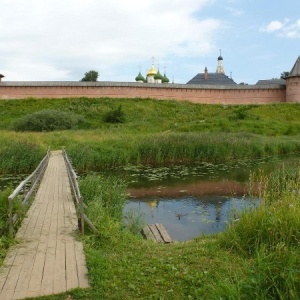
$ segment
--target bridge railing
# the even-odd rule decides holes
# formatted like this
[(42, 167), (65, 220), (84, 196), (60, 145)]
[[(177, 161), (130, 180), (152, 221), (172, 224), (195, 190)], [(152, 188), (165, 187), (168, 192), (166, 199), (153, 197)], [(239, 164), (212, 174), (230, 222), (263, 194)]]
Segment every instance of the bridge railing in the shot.
[(13, 212), (13, 202), (16, 197), (21, 198), (21, 204), (23, 207), (27, 204), (28, 200), (34, 191), (37, 185), (41, 180), (43, 176), (49, 160), (50, 154), (50, 147), (49, 147), (46, 154), (35, 170), (26, 179), (21, 182), (18, 186), (8, 198), (8, 210), (9, 220), (8, 218), (9, 226), (9, 235), (12, 237), (14, 233), (14, 226), (19, 218), (19, 214)]
[(99, 232), (96, 228), (84, 213), (84, 208), (85, 210), (86, 206), (84, 203), (83, 198), (81, 194), (78, 181), (78, 177), (76, 173), (64, 148), (62, 150), (64, 159), (66, 164), (68, 175), (72, 193), (75, 201), (75, 205), (79, 220), (79, 227), (80, 231), (84, 234), (84, 228), (85, 222), (87, 223), (94, 233), (99, 234)]

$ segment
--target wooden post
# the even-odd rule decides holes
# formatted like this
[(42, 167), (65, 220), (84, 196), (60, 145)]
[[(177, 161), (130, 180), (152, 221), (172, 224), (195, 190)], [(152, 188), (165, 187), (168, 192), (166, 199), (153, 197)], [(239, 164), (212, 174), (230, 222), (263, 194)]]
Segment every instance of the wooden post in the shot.
[(24, 184), (23, 189), (23, 198), (22, 196), (23, 199), (21, 200), (24, 200), (26, 196), (26, 184)]
[(82, 234), (84, 234), (84, 211), (83, 202), (83, 198), (84, 197), (80, 196), (79, 201), (80, 218), (80, 227), (81, 227), (80, 229)]
[(9, 217), (9, 234), (10, 238), (13, 238), (14, 229), (13, 228), (13, 201), (12, 203), (13, 199), (13, 197), (12, 199), (9, 195), (8, 200), (9, 213), (8, 211)]

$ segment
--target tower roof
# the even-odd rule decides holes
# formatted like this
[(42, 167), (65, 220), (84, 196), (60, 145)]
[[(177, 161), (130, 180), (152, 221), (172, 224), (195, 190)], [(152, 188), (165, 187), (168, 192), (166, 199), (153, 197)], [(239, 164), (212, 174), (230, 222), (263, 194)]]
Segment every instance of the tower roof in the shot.
[(218, 57), (218, 61), (223, 60), (223, 58), (221, 54), (221, 48), (220, 50), (220, 55)]
[(140, 71), (139, 73), (135, 79), (137, 81), (145, 81), (145, 79), (142, 75)]
[(300, 76), (300, 57), (299, 55), (293, 67), (290, 72), (288, 77), (293, 77)]
[(159, 68), (157, 72), (154, 76), (154, 79), (157, 80), (162, 80), (163, 78), (163, 77), (159, 71)]
[(155, 68), (153, 64), (152, 65), (152, 66), (148, 72), (147, 71), (147, 76), (153, 76), (157, 74), (157, 70)]
[(229, 85), (236, 84), (233, 80), (224, 74), (222, 73), (207, 73), (206, 72), (207, 76), (206, 78), (205, 73), (199, 73), (193, 78), (189, 81), (188, 80), (187, 84), (214, 85)]
[(169, 82), (169, 78), (165, 75), (167, 74), (165, 72), (162, 80), (162, 83), (168, 83)]

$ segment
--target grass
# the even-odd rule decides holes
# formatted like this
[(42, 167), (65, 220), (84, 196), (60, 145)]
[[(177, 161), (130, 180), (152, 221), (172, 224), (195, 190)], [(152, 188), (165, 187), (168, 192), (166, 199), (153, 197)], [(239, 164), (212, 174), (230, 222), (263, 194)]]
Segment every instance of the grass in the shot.
[[(79, 130), (81, 131), (62, 131), (46, 133), (17, 133), (3, 130), (0, 139), (0, 154), (3, 158), (0, 162), (0, 173), (29, 173), (47, 149), (47, 145), (51, 145), (51, 149), (59, 149), (65, 147), (75, 164), (79, 172), (97, 171), (119, 165), (134, 164), (146, 164), (159, 165), (171, 163), (210, 162), (227, 162), (239, 159), (261, 158), (267, 156), (280, 156), (300, 152), (300, 136), (289, 136), (277, 137), (240, 133), (212, 133), (202, 132), (180, 133), (176, 132), (141, 134), (104, 133), (98, 130), (90, 131)], [(27, 163), (27, 167), (19, 165)], [(10, 154), (16, 152), (15, 156)]]
[(1, 139), (0, 154), (0, 174), (10, 174), (27, 173), (30, 171), (35, 169), (39, 162), (43, 157), (45, 155), (46, 151), (45, 152), (37, 145), (31, 142), (18, 140), (6, 139), (2, 137)]
[[(300, 295), (300, 272), (299, 268), (300, 258), (299, 250), (300, 230), (300, 221), (299, 217), (300, 207), (300, 168), (286, 168), (284, 167), (266, 178), (260, 178), (259, 183), (263, 185), (261, 194), (262, 202), (255, 210), (241, 213), (239, 222), (229, 227), (229, 229), (220, 236), (220, 243), (227, 248), (252, 262), (247, 271), (247, 278), (236, 277), (235, 280), (228, 283), (228, 287), (241, 295), (253, 295), (254, 299), (299, 299)], [(248, 299), (244, 296), (239, 299)]]
[[(119, 99), (103, 98), (99, 99), (79, 98), (51, 99), (31, 99), (19, 100), (2, 100), (0, 103), (0, 110), (1, 114), (0, 123), (0, 129), (5, 130), (10, 129), (12, 124), (19, 118), (44, 110), (57, 110), (82, 116), (87, 122), (78, 125), (80, 129), (98, 129), (112, 133), (116, 130), (123, 133), (144, 133), (163, 132), (169, 130), (177, 132), (201, 132), (205, 131), (214, 132), (244, 132), (274, 136), (299, 134), (300, 130), (300, 104), (296, 103), (274, 104), (260, 106), (256, 105), (235, 106), (196, 104), (178, 101), (162, 101), (147, 99)], [(126, 120), (125, 124), (107, 124), (104, 120), (106, 115), (113, 111), (117, 111), (121, 106)]]
[[(200, 237), (188, 242), (163, 245), (144, 240), (136, 232), (135, 221), (126, 225), (120, 218), (125, 196), (125, 185), (121, 179), (88, 176), (81, 181), (82, 191), (88, 203), (87, 212), (100, 231), (100, 236), (87, 235), (83, 238), (89, 273), (91, 288), (86, 290), (77, 289), (65, 294), (43, 297), (39, 299), (66, 299), (68, 294), (74, 299), (245, 299), (300, 299), (299, 249), (300, 179), (299, 168), (285, 168), (267, 177), (262, 176), (254, 185), (259, 185), (263, 201), (257, 209), (241, 214), (238, 222), (234, 222), (225, 233), (207, 237)], [(48, 145), (54, 150), (65, 145), (78, 171), (97, 170), (117, 165), (142, 163), (161, 164), (172, 162), (207, 161), (218, 161), (262, 157), (266, 155), (284, 155), (300, 151), (300, 104), (275, 104), (260, 106), (252, 105), (242, 106), (200, 105), (184, 102), (131, 99), (79, 99), (35, 99), (0, 101), (0, 172), (18, 172), (31, 169), (37, 160), (41, 159)], [(87, 121), (76, 130), (45, 132), (27, 132), (17, 133), (11, 130), (11, 124), (19, 118), (46, 109), (52, 109), (79, 114)], [(117, 109), (121, 104), (125, 117), (125, 124), (108, 124), (103, 121), (104, 116), (109, 112)], [(0, 248), (5, 250), (5, 240), (0, 239)]]
[[(29, 98), (21, 100), (1, 100), (0, 105), (0, 156), (0, 173), (21, 172), (30, 172), (33, 164), (29, 163), (26, 167), (18, 165), (19, 159), (12, 160), (3, 153), (9, 153), (7, 146), (10, 142), (12, 148), (18, 143), (24, 143), (19, 148), (26, 148), (29, 144), (42, 152), (49, 146), (53, 149), (59, 149), (64, 146), (72, 157), (79, 171), (98, 170), (116, 165), (133, 164), (163, 164), (177, 162), (212, 161), (229, 161), (245, 157), (250, 158), (271, 155), (275, 156), (298, 152), (300, 148), (300, 104), (283, 104), (232, 106), (196, 104), (177, 101), (162, 101), (147, 99), (112, 99), (106, 98), (96, 99), (80, 98), (50, 99), (33, 99)], [(86, 121), (77, 124), (78, 128), (74, 130), (58, 130), (51, 132), (12, 132), (12, 127), (15, 122), (27, 116), (33, 116), (50, 111), (58, 111), (65, 115), (75, 116)], [(122, 106), (122, 123), (108, 123), (104, 121), (106, 116), (112, 112), (118, 112)], [(34, 154), (32, 159), (28, 157), (24, 161), (31, 160), (38, 156)]]

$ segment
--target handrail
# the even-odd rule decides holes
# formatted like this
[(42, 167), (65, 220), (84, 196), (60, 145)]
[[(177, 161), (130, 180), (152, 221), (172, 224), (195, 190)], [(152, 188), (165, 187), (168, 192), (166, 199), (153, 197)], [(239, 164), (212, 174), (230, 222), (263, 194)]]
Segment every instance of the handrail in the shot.
[(78, 177), (72, 166), (72, 165), (65, 149), (63, 147), (62, 151), (66, 166), (72, 193), (75, 201), (75, 205), (79, 219), (79, 227), (82, 234), (84, 234), (84, 222), (86, 222), (90, 227), (94, 233), (99, 234), (99, 232), (96, 228), (84, 213), (84, 208), (85, 210), (86, 206), (83, 201), (83, 198), (81, 194), (78, 182)]
[[(13, 201), (22, 191), (22, 206), (25, 206), (29, 198), (35, 189), (36, 186), (41, 179), (43, 175), (48, 164), (49, 159), (50, 155), (50, 147), (48, 147), (47, 153), (39, 164), (37, 168), (33, 171), (31, 175), (30, 175), (18, 185), (18, 186), (8, 198), (9, 213), (8, 211), (9, 217), (8, 221), (9, 223), (9, 233), (10, 237), (13, 237), (14, 231), (14, 225), (17, 221), (19, 217), (18, 213), (13, 214)], [(26, 189), (26, 185), (30, 182), (31, 182), (30, 186), (28, 190)]]

